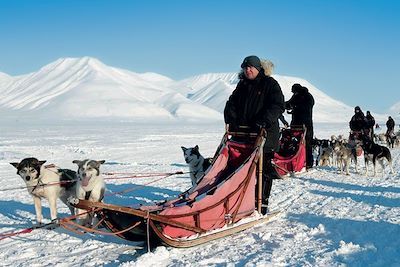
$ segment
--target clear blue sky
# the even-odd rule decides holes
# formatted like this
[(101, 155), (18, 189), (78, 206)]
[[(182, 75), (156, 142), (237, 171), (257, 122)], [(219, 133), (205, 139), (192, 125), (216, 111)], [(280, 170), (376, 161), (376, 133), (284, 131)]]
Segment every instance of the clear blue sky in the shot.
[(213, 72), (237, 72), (243, 58), (251, 53), (271, 60), (276, 64), (275, 74), (303, 77), (329, 95), (352, 106), (359, 105), (365, 110), (370, 109), (376, 112), (382, 112), (400, 100), (398, 83), (400, 74), (400, 1), (376, 0), (320, 0), (233, 1), (213, 0), (166, 0), (162, 1), (146, 0), (135, 1), (121, 0), (98, 1), (94, 0), (69, 1), (53, 0), (0, 0), (0, 71), (12, 75), (27, 74), (61, 57), (74, 57), (91, 56), (99, 59), (106, 64), (139, 72), (151, 71), (168, 76), (176, 80), (198, 74)]

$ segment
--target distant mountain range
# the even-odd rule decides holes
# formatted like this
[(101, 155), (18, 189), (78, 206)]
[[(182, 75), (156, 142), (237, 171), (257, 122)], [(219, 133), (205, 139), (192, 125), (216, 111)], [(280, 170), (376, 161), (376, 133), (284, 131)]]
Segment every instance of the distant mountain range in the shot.
[[(193, 122), (222, 121), (225, 103), (238, 82), (237, 73), (216, 73), (204, 74), (177, 81), (155, 73), (147, 73), (141, 74), (105, 65), (97, 59), (89, 57), (81, 58), (61, 58), (43, 67), (36, 72), (14, 77), (0, 72), (0, 114), (2, 119), (21, 119), (60, 120), (123, 120), (145, 122), (167, 122), (182, 121)], [(304, 79), (293, 77), (273, 75), (280, 85), (287, 100), (291, 97), (291, 87), (295, 82), (307, 87), (315, 99), (314, 116), (314, 122), (348, 122), (353, 113), (353, 108), (330, 97)], [(289, 122), (290, 117), (286, 116)]]

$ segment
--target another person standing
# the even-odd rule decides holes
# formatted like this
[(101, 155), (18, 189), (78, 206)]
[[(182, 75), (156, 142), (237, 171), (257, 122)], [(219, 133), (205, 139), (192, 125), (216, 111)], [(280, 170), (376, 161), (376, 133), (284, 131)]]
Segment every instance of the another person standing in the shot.
[(267, 213), (267, 207), (272, 185), (272, 179), (281, 177), (277, 173), (271, 162), (275, 151), (279, 148), (278, 144), (279, 140), (279, 124), (278, 119), (284, 111), (284, 97), (277, 81), (270, 76), (271, 69), (264, 69), (258, 56), (247, 56), (241, 65), (242, 70), (239, 74), (240, 81), (227, 102), (225, 107), (224, 114), (225, 122), (230, 130), (235, 131), (241, 131), (240, 126), (245, 126), (249, 127), (250, 131), (258, 132), (262, 126), (266, 129), (267, 139), (264, 145), (263, 158), (263, 179), (262, 202), (262, 214)]
[(350, 137), (353, 138), (358, 138), (358, 135), (362, 135), (367, 134), (368, 130), (368, 123), (366, 118), (364, 114), (359, 106), (356, 106), (354, 110), (355, 114), (352, 117), (349, 123), (350, 128), (352, 132)]
[(386, 132), (386, 136), (390, 136), (393, 135), (394, 132), (395, 122), (391, 116), (390, 117), (389, 115), (388, 120), (386, 123), (387, 130)]
[(369, 135), (371, 139), (372, 141), (374, 137), (374, 132), (375, 120), (373, 116), (371, 115), (370, 111), (367, 111), (366, 114), (367, 126), (369, 130)]
[(307, 88), (300, 85), (296, 83), (292, 87), (292, 91), (293, 95), (291, 99), (286, 102), (286, 107), (292, 115), (291, 126), (306, 126), (306, 134), (305, 138), (306, 144), (306, 168), (309, 169), (313, 167), (314, 160), (313, 159), (312, 143), (313, 137), (313, 124), (312, 115), (313, 107), (315, 103), (313, 96), (309, 92)]

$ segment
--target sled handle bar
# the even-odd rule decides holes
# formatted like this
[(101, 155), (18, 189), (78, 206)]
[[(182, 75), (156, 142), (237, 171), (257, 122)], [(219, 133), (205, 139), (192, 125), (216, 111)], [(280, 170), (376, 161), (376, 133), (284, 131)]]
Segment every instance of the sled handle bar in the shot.
[[(229, 129), (229, 124), (226, 124), (225, 126), (226, 134), (229, 135), (239, 137), (248, 137), (255, 138), (259, 136), (260, 134), (264, 136), (266, 135), (266, 131), (265, 128), (260, 128), (260, 130), (258, 133), (254, 132), (249, 132), (243, 131), (245, 132), (231, 131)], [(248, 126), (238, 126), (239, 129), (247, 130), (251, 128)]]

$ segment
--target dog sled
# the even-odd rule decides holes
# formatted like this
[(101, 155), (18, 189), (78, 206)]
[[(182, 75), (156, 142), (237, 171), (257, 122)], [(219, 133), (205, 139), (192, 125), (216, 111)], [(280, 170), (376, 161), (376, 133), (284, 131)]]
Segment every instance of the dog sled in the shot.
[(281, 136), (279, 142), (280, 150), (274, 154), (273, 163), (277, 172), (281, 177), (288, 174), (292, 174), (296, 172), (301, 172), (305, 166), (306, 154), (305, 143), (305, 139), (306, 129), (303, 127), (292, 127), (281, 130)]
[[(85, 200), (79, 200), (75, 207), (95, 212), (102, 225), (117, 236), (132, 241), (145, 241), (149, 244), (163, 243), (173, 247), (191, 247), (247, 229), (257, 224), (266, 222), (278, 213), (271, 213), (267, 215), (261, 215), (261, 197), (255, 201), (255, 191), (258, 190), (258, 196), (261, 196), (262, 182), (262, 151), (265, 140), (265, 131), (261, 130), (260, 134), (229, 132), (225, 134), (220, 145), (217, 150), (211, 165), (206, 171), (199, 183), (181, 194), (178, 198), (162, 202), (151, 206), (129, 207), (115, 205), (110, 203), (92, 202)], [(240, 142), (234, 140), (248, 140), (248, 142)]]

